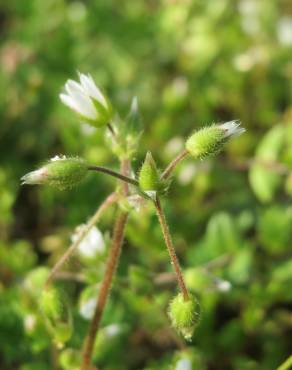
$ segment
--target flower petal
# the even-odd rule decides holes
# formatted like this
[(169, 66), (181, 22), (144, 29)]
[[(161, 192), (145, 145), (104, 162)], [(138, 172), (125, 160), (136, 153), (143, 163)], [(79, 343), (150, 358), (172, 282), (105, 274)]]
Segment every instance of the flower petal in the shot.
[(95, 99), (106, 108), (108, 108), (107, 102), (100, 90), (96, 85), (94, 81), (90, 75), (86, 76), (85, 74), (79, 74), (80, 81), (83, 88), (89, 96)]
[(97, 111), (93, 103), (90, 98), (84, 91), (79, 84), (78, 84), (74, 81), (70, 80), (66, 83), (65, 88), (71, 98), (73, 102), (74, 109), (78, 111), (78, 113), (79, 113), (89, 119), (93, 119), (93, 120), (97, 118)]

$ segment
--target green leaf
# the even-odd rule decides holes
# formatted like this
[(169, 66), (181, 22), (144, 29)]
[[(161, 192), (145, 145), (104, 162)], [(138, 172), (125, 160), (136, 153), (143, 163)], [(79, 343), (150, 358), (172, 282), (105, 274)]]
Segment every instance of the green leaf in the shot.
[(265, 210), (261, 213), (257, 228), (260, 241), (263, 247), (273, 254), (281, 253), (285, 251), (291, 240), (292, 236), (291, 226), (292, 216), (292, 209), (278, 206), (272, 206)]
[(272, 200), (281, 180), (281, 175), (272, 171), (267, 165), (263, 164), (277, 161), (284, 141), (284, 126), (276, 126), (267, 133), (261, 141), (257, 148), (255, 156), (255, 163), (251, 167), (249, 173), (249, 179), (251, 187), (258, 199), (264, 203), (269, 202)]

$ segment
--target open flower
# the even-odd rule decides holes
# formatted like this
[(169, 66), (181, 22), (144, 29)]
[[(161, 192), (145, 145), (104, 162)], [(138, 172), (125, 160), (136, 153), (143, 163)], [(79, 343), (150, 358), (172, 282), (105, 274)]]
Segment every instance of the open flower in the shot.
[(110, 103), (97, 86), (91, 76), (79, 73), (79, 82), (69, 79), (64, 86), (65, 92), (60, 94), (61, 101), (80, 116), (82, 120), (94, 126), (99, 127), (106, 125), (112, 119), (112, 109)]

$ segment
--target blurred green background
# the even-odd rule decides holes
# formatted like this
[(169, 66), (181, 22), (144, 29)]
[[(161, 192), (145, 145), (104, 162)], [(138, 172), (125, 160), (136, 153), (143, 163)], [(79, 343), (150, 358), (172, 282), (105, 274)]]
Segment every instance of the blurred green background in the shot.
[[(74, 335), (63, 349), (56, 348), (39, 313), (35, 299), (42, 269), (50, 267), (67, 248), (75, 227), (87, 220), (115, 184), (113, 180), (98, 174), (89, 176), (78, 188), (63, 193), (49, 188), (20, 186), (20, 177), (56, 154), (80, 155), (95, 164), (118, 168), (118, 163), (104, 142), (102, 129), (92, 132), (81, 126), (76, 118), (59, 100), (58, 96), (67, 78), (77, 78), (77, 71), (91, 73), (98, 85), (103, 87), (122, 116), (127, 113), (133, 96), (137, 96), (144, 125), (144, 134), (133, 167), (137, 171), (147, 149), (151, 151), (162, 169), (180, 150), (186, 137), (196, 128), (215, 122), (240, 119), (247, 132), (229, 143), (219, 157), (197, 164), (189, 158), (178, 167), (165, 208), (188, 284), (198, 297), (202, 312), (201, 322), (191, 343), (185, 343), (170, 327), (166, 314), (167, 304), (176, 291), (175, 284), (164, 277), (171, 269), (158, 224), (151, 206), (131, 215), (120, 267), (104, 317), (94, 357), (99, 369), (250, 370), (276, 369), (290, 355), (292, 339), (292, 203), (292, 117), (291, 94), (292, 59), (292, 5), (290, 1), (272, 0), (163, 0), (159, 1), (103, 0), (72, 1), (52, 0), (2, 0), (0, 6), (0, 235), (0, 369), (19, 370), (79, 369), (73, 363), (89, 323), (80, 313), (83, 301), (94, 296), (96, 284), (102, 277), (104, 255), (86, 261), (77, 254), (66, 267), (70, 274), (60, 282), (73, 307)], [(111, 229), (113, 212), (109, 210), (99, 225), (106, 242)]]

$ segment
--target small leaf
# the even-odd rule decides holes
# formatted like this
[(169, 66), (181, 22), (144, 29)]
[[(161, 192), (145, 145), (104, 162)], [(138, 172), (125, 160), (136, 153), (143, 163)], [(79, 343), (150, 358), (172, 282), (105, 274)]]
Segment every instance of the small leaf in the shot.
[(255, 158), (255, 163), (251, 167), (249, 173), (249, 179), (251, 187), (258, 199), (263, 202), (269, 202), (272, 200), (281, 180), (281, 175), (270, 170), (263, 162), (273, 162), (278, 160), (280, 151), (283, 145), (284, 137), (284, 130), (283, 126), (276, 126), (269, 131), (264, 137), (258, 146), (256, 151)]

